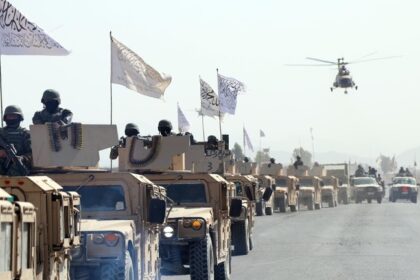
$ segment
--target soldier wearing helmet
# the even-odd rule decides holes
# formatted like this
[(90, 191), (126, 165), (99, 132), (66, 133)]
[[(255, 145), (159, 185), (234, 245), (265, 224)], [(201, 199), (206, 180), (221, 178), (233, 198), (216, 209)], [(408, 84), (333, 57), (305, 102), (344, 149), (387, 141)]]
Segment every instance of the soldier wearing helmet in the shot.
[(164, 120), (159, 121), (158, 126), (158, 130), (160, 134), (161, 135), (165, 137), (168, 136), (175, 135), (172, 132), (173, 127), (170, 121), (164, 119)]
[(44, 109), (35, 113), (32, 120), (34, 124), (44, 124), (48, 122), (56, 122), (60, 124), (70, 124), (72, 120), (73, 115), (70, 110), (59, 107), (61, 100), (60, 96), (58, 92), (52, 89), (48, 89), (44, 91), (41, 101), (44, 105)]
[[(16, 150), (16, 154), (21, 160), (23, 164), (30, 168), (32, 160), (32, 155), (30, 135), (29, 131), (19, 125), (24, 118), (22, 111), (19, 107), (14, 105), (6, 106), (3, 117), (3, 121), (6, 123), (6, 127), (0, 128), (0, 137), (2, 137), (4, 141), (13, 146)], [(18, 176), (24, 174), (19, 174), (18, 168), (12, 163), (8, 166), (5, 166), (6, 162), (8, 162), (7, 158), (7, 154), (5, 150), (0, 147), (0, 175)]]
[(115, 146), (112, 147), (110, 153), (110, 159), (116, 159), (118, 156), (118, 148), (123, 147), (125, 147), (127, 137), (133, 137), (135, 136), (140, 137), (140, 134), (139, 129), (137, 125), (133, 123), (127, 123), (125, 127), (125, 136), (123, 136), (120, 138), (119, 145)]

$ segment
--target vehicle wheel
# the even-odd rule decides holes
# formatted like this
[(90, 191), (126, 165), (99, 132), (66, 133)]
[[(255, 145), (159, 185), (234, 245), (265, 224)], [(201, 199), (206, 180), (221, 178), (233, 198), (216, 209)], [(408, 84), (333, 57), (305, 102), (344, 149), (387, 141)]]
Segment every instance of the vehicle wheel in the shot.
[(389, 201), (392, 202), (392, 194), (389, 194)]
[(321, 208), (321, 204), (315, 204), (315, 208), (316, 210), (320, 210)]
[(334, 200), (332, 196), (330, 200), (328, 203), (329, 208), (333, 208), (334, 206)]
[(308, 210), (314, 210), (315, 206), (314, 202), (314, 198), (313, 196), (309, 199), (308, 206)]
[(281, 213), (285, 213), (286, 211), (286, 200), (285, 198), (281, 198), (279, 201), (279, 210)]
[(413, 203), (417, 203), (417, 193), (411, 197), (411, 202)]
[(234, 255), (246, 255), (249, 253), (250, 247), (250, 235), (248, 227), (248, 219), (247, 219), (243, 222), (235, 222), (232, 226), (232, 232), (231, 230), (232, 238), (232, 242), (234, 246)]
[(231, 276), (231, 253), (230, 246), (227, 248), (229, 248), (227, 254), (228, 254), (225, 261), (215, 266), (214, 280), (227, 280), (231, 279), (230, 274)]
[(190, 274), (192, 280), (214, 280), (214, 259), (212, 243), (211, 239), (208, 234), (205, 239), (191, 243), (189, 247), (190, 251), (189, 250), (190, 258)]
[(252, 251), (253, 249), (253, 241), (252, 234), (250, 234), (249, 237), (249, 251)]
[(290, 211), (293, 212), (297, 212), (297, 208), (296, 205), (290, 205)]
[(101, 275), (100, 279), (105, 280), (133, 280), (135, 279), (132, 259), (129, 251), (125, 251), (125, 259), (124, 263), (119, 262), (115, 263), (111, 263), (104, 265), (101, 266)]
[(346, 196), (344, 196), (343, 200), (343, 204), (347, 205), (349, 203), (347, 194)]
[(268, 215), (272, 215), (273, 213), (273, 208), (271, 207), (266, 207), (265, 210), (265, 214)]
[(257, 202), (256, 205), (256, 216), (263, 216), (264, 214), (264, 210), (263, 212), (264, 205), (262, 201), (261, 202)]
[(380, 204), (382, 203), (382, 196), (381, 196), (377, 198), (377, 203)]
[(371, 198), (368, 198), (367, 201), (369, 204), (373, 201), (372, 200)]

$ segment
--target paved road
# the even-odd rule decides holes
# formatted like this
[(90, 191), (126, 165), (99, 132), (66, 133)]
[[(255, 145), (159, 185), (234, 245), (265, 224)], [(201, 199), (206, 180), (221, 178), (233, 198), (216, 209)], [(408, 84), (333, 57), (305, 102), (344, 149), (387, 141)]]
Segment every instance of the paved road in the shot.
[[(232, 261), (232, 279), (362, 279), (420, 279), (420, 205), (401, 202), (397, 203), (343, 205), (333, 209), (325, 208), (319, 211), (302, 211), (298, 213), (275, 214), (272, 216), (258, 217), (254, 237), (255, 248), (248, 256), (234, 257)], [(167, 276), (162, 279), (189, 279), (189, 276)]]

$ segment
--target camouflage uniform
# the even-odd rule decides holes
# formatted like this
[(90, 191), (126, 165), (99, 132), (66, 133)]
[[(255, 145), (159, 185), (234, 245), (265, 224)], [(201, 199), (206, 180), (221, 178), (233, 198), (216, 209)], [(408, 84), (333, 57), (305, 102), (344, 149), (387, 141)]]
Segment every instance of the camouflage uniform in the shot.
[[(0, 135), (7, 143), (11, 144), (15, 147), (17, 155), (21, 157), (24, 164), (29, 170), (32, 162), (32, 154), (30, 134), (28, 130), (17, 125), (16, 127), (11, 127), (7, 126), (3, 128), (0, 128)], [(24, 174), (19, 174), (18, 168), (12, 163), (9, 167), (5, 166), (7, 159), (5, 158), (0, 158), (0, 175), (18, 176)], [(23, 120), (23, 115), (19, 107), (15, 106), (6, 107), (4, 115), (11, 114), (17, 114), (21, 116), (21, 120)]]
[[(68, 109), (64, 109), (58, 106), (61, 102), (60, 96), (58, 92), (50, 89), (45, 91), (41, 100), (41, 101), (46, 107), (42, 110), (35, 113), (32, 120), (34, 124), (44, 124), (48, 122), (57, 122), (61, 124), (70, 124), (72, 120), (73, 113)], [(48, 109), (48, 103), (54, 101), (58, 103), (56, 108), (54, 108), (51, 110)]]

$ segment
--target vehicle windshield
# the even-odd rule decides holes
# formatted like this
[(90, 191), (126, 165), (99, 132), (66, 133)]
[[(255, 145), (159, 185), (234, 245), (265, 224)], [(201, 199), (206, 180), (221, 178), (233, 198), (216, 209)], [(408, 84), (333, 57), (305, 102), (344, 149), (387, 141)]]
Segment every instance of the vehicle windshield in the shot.
[(81, 205), (82, 211), (94, 212), (101, 211), (122, 211), (126, 210), (126, 205), (123, 186), (119, 185), (95, 185), (93, 186), (64, 186), (64, 191), (74, 191), (80, 194), (81, 198)]
[(276, 185), (280, 187), (286, 187), (287, 185), (287, 180), (283, 178), (281, 179), (276, 179)]
[(313, 180), (311, 179), (300, 179), (299, 181), (299, 185), (302, 187), (309, 186), (313, 186), (314, 184), (313, 185)]
[(180, 182), (172, 184), (161, 185), (166, 189), (168, 197), (178, 204), (187, 203), (207, 203), (206, 191), (206, 187), (204, 183), (198, 183), (194, 182), (190, 183)]
[(375, 179), (373, 178), (365, 177), (363, 178), (354, 178), (353, 183), (354, 181), (354, 185), (360, 185), (371, 184), (375, 184), (377, 183)]
[(393, 184), (403, 184), (416, 185), (416, 180), (413, 178), (404, 177), (400, 178), (394, 178), (393, 180)]
[(243, 186), (241, 182), (237, 181), (235, 181), (234, 184), (235, 184), (236, 194), (238, 196), (243, 196), (244, 194), (243, 190)]

